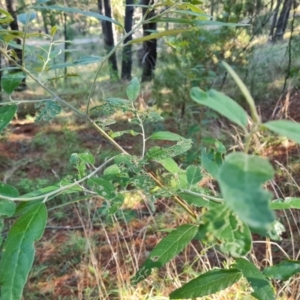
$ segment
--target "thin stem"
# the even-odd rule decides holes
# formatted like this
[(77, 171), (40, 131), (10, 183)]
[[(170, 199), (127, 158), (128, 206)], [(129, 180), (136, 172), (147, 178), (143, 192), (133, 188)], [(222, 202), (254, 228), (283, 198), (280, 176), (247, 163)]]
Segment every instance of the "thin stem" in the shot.
[(220, 198), (215, 197), (204, 194), (199, 193), (188, 190), (182, 190), (180, 191), (191, 195), (192, 195), (203, 198), (205, 201), (209, 201), (210, 200), (217, 203), (224, 203), (224, 200)]
[(53, 196), (57, 196), (60, 193), (75, 186), (77, 186), (81, 183), (85, 181), (93, 176), (103, 169), (105, 166), (115, 158), (115, 156), (106, 161), (92, 172), (88, 175), (78, 180), (73, 183), (66, 185), (56, 190), (43, 195), (31, 197), (9, 197), (2, 195), (0, 195), (0, 199), (3, 199), (13, 201), (21, 201), (26, 202), (30, 201), (39, 200), (42, 198), (44, 199), (43, 203), (47, 201), (49, 197)]

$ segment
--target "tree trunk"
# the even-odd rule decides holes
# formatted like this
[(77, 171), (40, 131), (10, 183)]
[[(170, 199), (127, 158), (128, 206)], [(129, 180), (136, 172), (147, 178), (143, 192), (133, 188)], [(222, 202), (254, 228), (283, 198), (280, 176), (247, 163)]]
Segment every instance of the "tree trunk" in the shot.
[[(122, 71), (121, 78), (124, 79), (130, 80), (131, 79), (132, 59), (132, 45), (129, 45), (123, 48), (122, 59)], [(125, 25), (125, 30), (127, 34), (132, 28), (132, 27), (134, 8), (133, 6), (128, 6), (134, 4), (134, 0), (126, 0), (125, 17), (124, 23)], [(125, 45), (128, 41), (132, 40), (132, 35), (130, 35), (123, 41)]]
[(274, 34), (277, 21), (279, 10), (279, 8), (282, 2), (282, 0), (278, 0), (277, 3), (276, 8), (275, 8), (273, 17), (270, 31), (269, 38), (270, 41), (274, 41)]
[[(152, 80), (153, 77), (156, 64), (157, 54), (157, 42), (156, 38), (151, 40), (143, 42), (143, 52), (142, 65), (143, 69), (142, 76), (142, 82), (148, 81)], [(143, 24), (143, 35), (145, 36), (150, 35), (152, 31), (155, 31), (157, 27), (157, 23), (149, 23), (147, 24)], [(155, 16), (155, 14), (154, 10), (150, 11), (149, 13), (148, 9), (144, 8), (143, 8), (143, 15), (145, 15), (148, 10), (147, 19), (151, 18), (151, 17)], [(149, 5), (154, 3), (154, 0), (141, 0), (141, 4), (145, 5)]]
[(275, 39), (275, 41), (282, 40), (283, 40), (283, 36), (285, 32), (287, 25), (290, 12), (292, 5), (292, 0), (285, 0), (276, 26)]
[[(10, 23), (11, 30), (19, 31), (19, 27), (18, 24), (16, 11), (14, 5), (13, 0), (6, 0), (6, 3), (7, 11), (10, 13), (14, 20)], [(23, 64), (22, 57), (22, 49), (14, 48), (17, 58), (17, 62), (20, 66), (21, 65)], [(18, 90), (23, 90), (27, 88), (26, 85), (26, 78), (24, 78), (17, 89)], [(21, 45), (21, 40), (19, 39), (17, 39), (15, 40), (18, 45)], [(10, 72), (20, 72), (20, 70), (14, 70)]]
[[(101, 24), (103, 33), (104, 41), (104, 45), (107, 52), (108, 54), (114, 47), (114, 43), (113, 30), (112, 23), (108, 21), (102, 21)], [(110, 76), (111, 79), (118, 79), (118, 72), (116, 55), (114, 52), (114, 54), (110, 56), (108, 62), (109, 62)], [(104, 15), (110, 18), (111, 18), (111, 9), (110, 0), (103, 0), (103, 4), (102, 5), (102, 0), (98, 0), (98, 5), (99, 11), (102, 15), (103, 6), (104, 8)]]

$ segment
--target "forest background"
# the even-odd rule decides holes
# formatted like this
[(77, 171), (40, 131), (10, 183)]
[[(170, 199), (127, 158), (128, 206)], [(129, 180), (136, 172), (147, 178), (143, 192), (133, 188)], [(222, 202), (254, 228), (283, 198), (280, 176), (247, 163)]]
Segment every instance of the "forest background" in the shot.
[(300, 75), (299, 0), (285, 0), (143, 1), (99, 0), (64, 1), (44, 0), (0, 0), (1, 83), (0, 116), (0, 210), (2, 234), (2, 251), (0, 263), (1, 299), (198, 299), (300, 299), (299, 169), (300, 117)]

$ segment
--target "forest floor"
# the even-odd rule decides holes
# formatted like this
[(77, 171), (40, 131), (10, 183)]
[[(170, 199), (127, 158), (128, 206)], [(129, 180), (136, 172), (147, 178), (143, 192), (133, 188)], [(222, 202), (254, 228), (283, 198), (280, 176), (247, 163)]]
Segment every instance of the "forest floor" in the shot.
[[(97, 198), (50, 211), (48, 224), (43, 237), (37, 244), (34, 266), (25, 290), (24, 299), (101, 299), (149, 299), (140, 296), (151, 291), (152, 295), (165, 296), (176, 287), (176, 278), (187, 280), (199, 266), (196, 262), (191, 271), (187, 269), (187, 263), (194, 260), (201, 248), (200, 243), (196, 241), (163, 270), (169, 273), (169, 278), (149, 289), (149, 285), (154, 284), (156, 278), (150, 279), (140, 286), (137, 294), (135, 287), (130, 287), (130, 277), (164, 234), (160, 229), (173, 227), (186, 221), (178, 208), (174, 206), (170, 200), (162, 199), (155, 204), (155, 212), (149, 208), (141, 195), (129, 195), (123, 213), (108, 221), (101, 213), (102, 202)], [(72, 168), (68, 162), (71, 153), (88, 149), (101, 160), (115, 152), (109, 144), (100, 136), (96, 130), (79, 122), (75, 124), (56, 121), (36, 123), (31, 118), (14, 120), (0, 142), (0, 180), (17, 186), (22, 194), (47, 185), (60, 179), (61, 174), (66, 175)], [(272, 190), (280, 197), (289, 196), (300, 197), (300, 146), (278, 139), (266, 143), (261, 154), (270, 160), (277, 171)], [(300, 91), (294, 91), (280, 102), (279, 109), (269, 105), (259, 107), (264, 119), (287, 117), (300, 122)], [(255, 244), (253, 252), (258, 261), (263, 258), (272, 259), (274, 263), (282, 258), (282, 253), (274, 244)], [(297, 223), (291, 222), (289, 231), (284, 235), (280, 245), (290, 257), (294, 257), (289, 242), (292, 238), (295, 244), (293, 249), (300, 249), (300, 241)], [(120, 139), (120, 144), (126, 149), (133, 150), (139, 146), (134, 144), (134, 139), (126, 137)], [(212, 251), (207, 263), (211, 265), (221, 265), (223, 258)], [(290, 212), (290, 218), (300, 219), (297, 212)], [(160, 270), (154, 277), (161, 278), (165, 276)], [(291, 232), (297, 234), (291, 237)], [(165, 124), (166, 129), (171, 125)], [(62, 205), (63, 201), (55, 204)], [(289, 166), (285, 170), (283, 166)]]

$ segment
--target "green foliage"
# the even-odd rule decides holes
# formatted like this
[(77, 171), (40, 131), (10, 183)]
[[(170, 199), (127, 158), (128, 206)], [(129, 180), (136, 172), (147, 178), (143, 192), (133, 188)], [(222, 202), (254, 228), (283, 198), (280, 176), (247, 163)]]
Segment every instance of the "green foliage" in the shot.
[[(248, 90), (239, 77), (227, 63), (223, 64), (246, 98), (250, 113), (226, 95), (210, 88), (219, 71), (218, 61), (226, 56), (230, 62), (245, 59), (237, 55), (238, 49), (227, 41), (236, 37), (236, 28), (201, 30), (197, 26), (208, 25), (224, 25), (223, 21), (238, 22), (241, 12), (253, 13), (253, 8), (224, 3), (224, 17), (212, 22), (198, 6), (199, 2), (165, 1), (164, 5), (171, 6), (167, 17), (164, 9), (148, 22), (176, 23), (179, 28), (156, 32), (129, 42), (134, 43), (163, 37), (171, 48), (175, 48), (175, 54), (164, 53), (168, 66), (157, 75), (154, 91), (167, 87), (173, 93), (171, 108), (192, 103), (195, 112), (205, 111), (216, 119), (218, 113), (242, 129), (244, 139), (241, 144), (241, 151), (229, 153), (223, 144), (209, 137), (201, 140), (201, 146), (196, 152), (197, 159), (195, 163), (180, 164), (180, 156), (189, 154), (195, 141), (191, 137), (200, 130), (204, 122), (191, 125), (188, 137), (164, 130), (148, 133), (144, 125), (163, 120), (153, 107), (141, 112), (136, 107), (142, 87), (137, 77), (133, 78), (126, 89), (127, 100), (117, 96), (104, 97), (100, 104), (89, 108), (95, 102), (91, 100), (101, 68), (116, 48), (105, 57), (85, 56), (71, 62), (58, 63), (54, 61), (64, 52), (55, 48), (57, 27), (53, 25), (50, 35), (43, 35), (49, 42), (49, 48), (34, 49), (25, 45), (23, 51), (24, 63), (20, 68), (22, 72), (5, 74), (1, 80), (1, 86), (14, 104), (5, 104), (0, 107), (0, 131), (7, 127), (17, 110), (17, 106), (11, 95), (24, 78), (25, 72), (40, 87), (51, 95), (51, 99), (36, 100), (39, 111), (36, 121), (50, 121), (60, 113), (62, 106), (67, 107), (96, 129), (102, 137), (120, 152), (115, 158), (110, 152), (105, 161), (98, 165), (97, 157), (87, 151), (78, 154), (74, 149), (69, 162), (76, 170), (58, 182), (20, 196), (17, 189), (4, 183), (0, 183), (0, 229), (3, 230), (5, 218), (16, 217), (3, 244), (0, 265), (0, 282), (2, 299), (20, 300), (34, 259), (34, 243), (42, 236), (47, 220), (47, 209), (45, 204), (63, 194), (75, 196), (65, 205), (95, 197), (100, 198), (104, 205), (97, 211), (104, 220), (112, 216), (119, 218), (123, 213), (128, 221), (135, 215), (130, 211), (122, 211), (126, 193), (131, 190), (144, 194), (151, 205), (158, 199), (172, 198), (190, 218), (188, 224), (182, 224), (176, 228), (167, 228), (170, 233), (160, 241), (134, 276), (132, 282), (136, 284), (150, 276), (153, 269), (162, 267), (182, 251), (193, 239), (197, 239), (209, 247), (214, 247), (232, 260), (233, 264), (228, 268), (209, 270), (170, 294), (170, 299), (183, 299), (207, 296), (227, 288), (238, 282), (242, 277), (246, 278), (253, 290), (252, 296), (258, 299), (275, 299), (275, 293), (269, 279), (286, 280), (299, 272), (299, 261), (284, 261), (261, 272), (245, 258), (252, 249), (252, 231), (278, 240), (283, 231), (282, 226), (276, 219), (273, 209), (299, 209), (299, 198), (272, 201), (272, 194), (265, 189), (266, 183), (274, 177), (273, 167), (265, 158), (252, 154), (253, 137), (262, 129), (267, 129), (300, 143), (300, 125), (286, 120), (261, 123), (253, 100)], [(86, 103), (85, 113), (58, 95), (51, 82), (69, 75), (52, 74), (65, 67), (75, 67), (99, 63)], [(46, 1), (39, 1), (30, 9), (57, 11), (65, 13), (74, 13), (123, 26), (117, 21), (96, 13), (75, 8), (55, 5), (45, 6)], [(23, 39), (41, 35), (39, 33), (13, 32), (1, 28), (2, 43), (6, 45), (1, 51), (9, 61), (14, 62), (16, 57), (14, 51), (6, 51), (15, 38)], [(128, 152), (114, 139), (125, 134), (130, 134), (141, 142), (140, 153), (135, 155)], [(128, 128), (117, 131), (111, 125), (117, 122), (115, 113), (129, 113)], [(212, 192), (198, 184), (208, 174), (215, 179), (221, 190)], [(33, 11), (19, 15), (20, 22), (29, 26), (36, 16)], [(163, 168), (161, 176), (150, 170), (153, 162), (159, 163)], [(7, 12), (1, 10), (1, 23), (8, 24), (12, 19)], [(135, 30), (141, 29), (143, 23), (143, 19), (136, 25)], [(117, 44), (123, 44), (127, 38), (126, 33)], [(32, 55), (34, 62), (27, 63), (27, 55)], [(160, 104), (166, 105), (168, 101), (163, 100)], [(27, 186), (27, 181), (20, 182)], [(238, 25), (231, 23), (229, 27)]]
[(207, 272), (192, 280), (186, 284), (182, 287), (176, 290), (170, 294), (170, 299), (186, 299), (205, 296), (210, 295), (227, 288), (234, 284), (241, 278), (242, 274), (239, 270), (235, 269), (228, 269), (230, 270), (222, 269), (216, 269)]
[(15, 105), (9, 105), (1, 107), (0, 108), (0, 132), (8, 125), (13, 118), (17, 110), (17, 106)]

